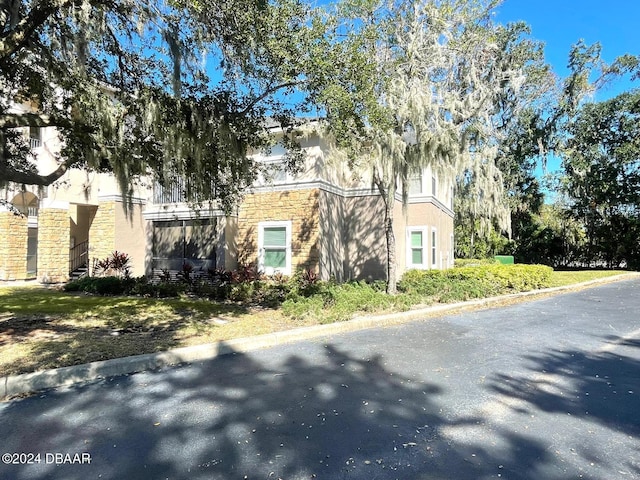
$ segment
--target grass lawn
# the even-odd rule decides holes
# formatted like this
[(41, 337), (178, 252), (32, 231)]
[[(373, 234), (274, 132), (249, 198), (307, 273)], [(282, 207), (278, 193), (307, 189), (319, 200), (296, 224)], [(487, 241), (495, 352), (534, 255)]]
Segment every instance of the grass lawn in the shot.
[(560, 286), (564, 286), (588, 281), (606, 277), (613, 276), (629, 272), (625, 271), (613, 270), (577, 270), (575, 271), (555, 271), (552, 273), (551, 286), (555, 287)]
[[(35, 287), (2, 287), (0, 291), (0, 376), (10, 375), (133, 355), (162, 351), (172, 348), (275, 332), (323, 322), (316, 316), (290, 317), (275, 309), (251, 308), (231, 303), (218, 303), (206, 300), (185, 298), (175, 299), (157, 299), (130, 297), (104, 297), (75, 294)], [(624, 273), (615, 271), (570, 271), (566, 272), (553, 272), (552, 286), (567, 285), (593, 279)], [(374, 312), (406, 309), (406, 304), (379, 302), (373, 306), (363, 306), (362, 311)]]

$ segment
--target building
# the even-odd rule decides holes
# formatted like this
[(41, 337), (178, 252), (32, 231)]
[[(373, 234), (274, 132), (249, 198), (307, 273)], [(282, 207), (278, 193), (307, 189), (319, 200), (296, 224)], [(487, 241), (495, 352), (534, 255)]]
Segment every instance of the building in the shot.
[[(179, 271), (186, 262), (202, 272), (210, 268), (233, 269), (239, 264), (256, 264), (259, 270), (267, 274), (279, 272), (290, 275), (300, 268), (315, 270), (322, 279), (384, 279), (386, 275), (386, 244), (382, 221), (383, 205), (378, 193), (366, 179), (356, 181), (346, 168), (331, 161), (327, 144), (317, 133), (308, 133), (301, 144), (308, 155), (301, 171), (294, 175), (283, 169), (284, 150), (277, 145), (268, 156), (257, 155), (258, 161), (264, 162), (272, 174), (258, 180), (232, 215), (210, 208), (194, 210), (184, 200), (181, 187), (139, 186), (130, 200), (123, 197), (114, 178), (109, 174), (72, 170), (56, 183), (46, 188), (14, 187), (5, 189), (3, 196), (14, 208), (0, 207), (0, 235), (7, 240), (0, 246), (0, 282), (33, 278), (46, 283), (67, 281), (72, 273), (90, 269), (94, 259), (104, 259), (116, 250), (132, 257), (132, 275), (152, 275), (164, 270)], [(443, 183), (427, 168), (412, 179), (406, 209), (398, 195), (394, 208), (394, 227), (398, 275), (411, 268), (446, 268), (453, 265), (453, 232), (452, 187)], [(60, 146), (54, 128), (41, 128), (28, 131), (41, 171), (54, 170), (53, 152)]]

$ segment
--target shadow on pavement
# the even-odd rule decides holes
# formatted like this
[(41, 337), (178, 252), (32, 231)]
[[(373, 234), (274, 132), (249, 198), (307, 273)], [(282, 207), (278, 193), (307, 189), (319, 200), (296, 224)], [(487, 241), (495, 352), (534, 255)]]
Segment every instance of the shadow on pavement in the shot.
[[(0, 465), (0, 478), (7, 479), (161, 479), (380, 479), (478, 479), (489, 478), (528, 479), (551, 478), (542, 473), (553, 458), (540, 441), (512, 431), (495, 429), (493, 437), (475, 441), (458, 441), (443, 432), (452, 429), (475, 428), (486, 420), (481, 416), (453, 417), (446, 414), (446, 392), (440, 385), (403, 377), (385, 365), (381, 357), (357, 358), (326, 344), (322, 361), (312, 363), (293, 353), (283, 361), (258, 363), (251, 355), (238, 354), (199, 364), (165, 371), (122, 377), (0, 405), (0, 425), (5, 437), (3, 449), (8, 452), (90, 452), (91, 465)], [(598, 408), (600, 395), (613, 395), (604, 375), (617, 383), (618, 399), (627, 399), (623, 415), (632, 414), (631, 396), (623, 396), (631, 381), (637, 382), (638, 364), (629, 365), (612, 355), (591, 359), (578, 359), (570, 354), (557, 353), (538, 360), (544, 369), (579, 380), (592, 392), (585, 404), (559, 404), (560, 398), (538, 391), (518, 379), (497, 379), (494, 389), (549, 409), (570, 407), (577, 414), (586, 406), (594, 415), (636, 435), (638, 426), (625, 425), (622, 417), (610, 417)], [(625, 374), (635, 374), (635, 380), (625, 380)], [(575, 478), (560, 473), (552, 478)]]

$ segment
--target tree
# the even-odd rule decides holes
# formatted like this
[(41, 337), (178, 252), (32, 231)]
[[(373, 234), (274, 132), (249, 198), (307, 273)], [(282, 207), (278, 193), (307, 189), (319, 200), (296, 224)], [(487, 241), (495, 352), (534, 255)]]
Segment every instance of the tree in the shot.
[[(518, 108), (505, 108), (500, 110), (501, 134), (496, 162), (503, 175), (504, 185), (511, 214), (511, 242), (498, 241), (497, 234), (502, 233), (499, 227), (489, 222), (480, 224), (469, 204), (473, 205), (477, 191), (473, 189), (474, 179), (470, 174), (458, 177), (456, 193), (456, 231), (461, 233), (456, 238), (458, 252), (474, 255), (476, 251), (473, 244), (478, 243), (483, 247), (492, 245), (492, 249), (509, 247), (516, 256), (524, 261), (539, 261), (543, 258), (558, 258), (558, 253), (543, 254), (545, 241), (540, 242), (540, 222), (543, 204), (543, 194), (535, 172), (536, 167), (545, 165), (549, 155), (561, 155), (566, 147), (569, 126), (577, 114), (584, 99), (611, 80), (626, 73), (631, 73), (637, 76), (638, 58), (628, 55), (621, 56), (608, 66), (600, 58), (601, 46), (597, 43), (589, 46), (580, 41), (571, 47), (568, 57), (568, 66), (570, 73), (566, 78), (557, 80), (543, 60), (541, 43), (525, 38), (515, 43), (503, 42), (502, 48), (509, 51), (523, 66), (527, 80), (516, 97), (507, 100)], [(515, 24), (512, 29), (518, 28), (521, 34), (528, 35), (527, 26)], [(472, 240), (468, 246), (466, 236)]]
[(369, 0), (348, 0), (339, 5), (338, 12), (325, 21), (334, 28), (329, 43), (331, 52), (317, 70), (320, 74), (314, 85), (317, 89), (314, 99), (326, 107), (329, 129), (344, 157), (355, 171), (368, 172), (384, 203), (384, 226), (387, 248), (387, 291), (392, 294), (396, 291), (395, 240), (393, 233), (393, 204), (398, 186), (406, 199), (408, 179), (413, 173), (430, 165), (439, 175), (446, 189), (464, 172), (474, 176), (475, 197), (471, 207), (479, 220), (490, 219), (508, 230), (509, 215), (504, 201), (502, 175), (496, 164), (499, 134), (498, 115), (516, 95), (525, 79), (522, 65), (500, 47), (504, 37), (514, 36), (508, 29), (491, 23), (490, 14), (496, 2), (450, 0), (437, 2), (427, 0), (388, 2)]
[[(135, 0), (12, 0), (3, 2), (0, 18), (0, 182), (49, 186), (72, 167), (114, 172), (126, 194), (141, 175), (149, 175), (166, 184), (178, 177), (190, 179), (186, 195), (191, 199), (218, 199), (227, 206), (253, 181), (257, 170), (247, 154), (250, 149), (269, 145), (264, 119), (268, 114), (287, 126), (293, 116), (280, 94), (301, 81), (298, 51), (307, 32), (305, 6), (294, 0), (267, 2), (260, 0), (188, 0), (139, 2)], [(18, 128), (56, 126), (63, 142), (56, 169), (43, 173), (36, 171), (31, 154)]]
[(564, 172), (563, 189), (571, 201), (570, 208), (574, 218), (584, 223), (587, 240), (586, 259), (602, 263), (610, 267), (626, 265), (636, 268), (640, 263), (640, 144), (640, 90), (624, 93), (610, 100), (584, 105), (569, 128), (569, 137), (563, 161)]

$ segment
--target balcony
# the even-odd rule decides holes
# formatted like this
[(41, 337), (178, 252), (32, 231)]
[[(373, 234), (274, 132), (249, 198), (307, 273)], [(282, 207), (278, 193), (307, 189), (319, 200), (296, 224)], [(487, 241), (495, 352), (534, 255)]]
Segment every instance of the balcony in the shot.
[[(157, 182), (154, 184), (153, 191), (153, 204), (165, 204), (188, 203), (186, 193), (190, 188), (189, 181), (185, 181), (184, 179), (177, 179), (166, 185), (162, 185)], [(196, 198), (191, 199), (197, 202), (200, 201), (204, 202), (216, 197), (215, 191), (216, 191), (214, 184), (211, 189), (211, 194), (201, 199), (196, 197)]]

